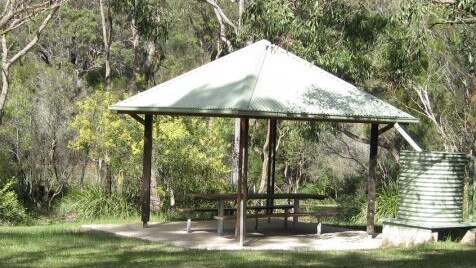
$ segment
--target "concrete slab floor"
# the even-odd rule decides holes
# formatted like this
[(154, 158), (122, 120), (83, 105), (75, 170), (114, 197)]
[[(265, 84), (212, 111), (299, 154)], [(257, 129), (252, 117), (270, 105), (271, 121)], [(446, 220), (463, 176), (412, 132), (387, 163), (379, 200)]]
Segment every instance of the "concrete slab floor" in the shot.
[(266, 219), (260, 219), (258, 229), (255, 231), (255, 219), (248, 219), (248, 234), (243, 249), (234, 238), (234, 231), (235, 221), (225, 221), (224, 236), (217, 236), (217, 221), (193, 221), (191, 234), (186, 232), (186, 222), (149, 223), (149, 228), (143, 228), (141, 223), (133, 224), (97, 224), (83, 225), (80, 230), (85, 231), (91, 230), (108, 232), (119, 236), (136, 238), (165, 243), (181, 247), (197, 249), (218, 250), (235, 250), (239, 249), (256, 250), (292, 250), (296, 249), (309, 250), (339, 250), (372, 249), (380, 248), (383, 240), (379, 237), (372, 239), (363, 231), (358, 231), (323, 225), (321, 235), (317, 235), (317, 223), (299, 222), (296, 229), (292, 229), (292, 222), (288, 222), (288, 229), (284, 229), (284, 221), (279, 219), (272, 219), (269, 224)]

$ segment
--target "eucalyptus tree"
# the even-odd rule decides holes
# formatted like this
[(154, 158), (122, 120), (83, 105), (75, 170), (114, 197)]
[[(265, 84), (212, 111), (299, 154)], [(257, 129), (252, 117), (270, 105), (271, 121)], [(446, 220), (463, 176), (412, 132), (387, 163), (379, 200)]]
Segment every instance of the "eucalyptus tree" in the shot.
[[(3, 115), (4, 107), (8, 95), (9, 85), (9, 73), (10, 67), (32, 49), (38, 41), (41, 34), (60, 7), (63, 1), (61, 0), (50, 0), (46, 1), (38, 0), (8, 0), (3, 2), (0, 21), (0, 34), (2, 50), (2, 57), (1, 61), (2, 67), (2, 89), (0, 95), (0, 124)], [(41, 23), (38, 27), (37, 25), (33, 35), (29, 39), (26, 44), (15, 44), (14, 39), (8, 40), (8, 35), (28, 25), (37, 18), (43, 18)], [(19, 49), (12, 51), (12, 45)], [(12, 57), (8, 54), (13, 51)], [(7, 44), (12, 41), (11, 45)]]

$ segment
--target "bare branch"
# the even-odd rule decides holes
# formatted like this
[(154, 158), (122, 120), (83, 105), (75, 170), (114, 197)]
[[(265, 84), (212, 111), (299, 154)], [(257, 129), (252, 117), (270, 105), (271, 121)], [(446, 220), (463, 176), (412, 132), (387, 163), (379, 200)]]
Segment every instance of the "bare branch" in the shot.
[[(220, 28), (219, 36), (221, 41), (227, 45), (227, 48), (229, 52), (233, 51), (233, 47), (230, 41), (227, 39), (225, 30), (226, 30), (225, 26), (223, 23), (223, 22), (222, 18), (217, 10), (218, 9), (214, 9)], [(219, 56), (219, 53), (216, 55)]]
[(432, 0), (433, 3), (440, 4), (454, 4), (458, 1), (456, 0)]
[(60, 6), (60, 3), (57, 3), (52, 10), (43, 21), (32, 40), (21, 50), (17, 53), (9, 60), (8, 59), (7, 65), (8, 67), (17, 60), (28, 52), (37, 42), (41, 33), (58, 10)]
[(235, 24), (227, 17), (223, 10), (217, 3), (215, 0), (203, 0), (201, 1), (205, 1), (208, 3), (213, 6), (213, 7), (224, 22), (234, 29), (234, 30), (237, 35), (237, 28)]
[(454, 20), (443, 20), (431, 23), (430, 26), (430, 28), (437, 25), (445, 25), (464, 24), (475, 24), (476, 22), (476, 18), (472, 17), (470, 18), (458, 18)]

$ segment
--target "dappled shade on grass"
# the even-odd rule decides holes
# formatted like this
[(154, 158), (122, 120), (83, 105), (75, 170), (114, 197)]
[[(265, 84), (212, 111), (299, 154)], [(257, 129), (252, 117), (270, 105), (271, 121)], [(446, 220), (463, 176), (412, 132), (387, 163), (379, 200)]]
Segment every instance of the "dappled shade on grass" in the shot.
[(354, 251), (226, 251), (211, 251), (191, 250), (142, 240), (116, 237), (105, 233), (93, 232), (79, 232), (79, 225), (70, 225), (61, 224), (57, 225), (28, 227), (0, 227), (0, 266), (70, 267), (87, 266), (101, 267), (132, 266), (202, 266), (215, 267), (256, 266), (267, 267), (314, 266), (337, 267), (472, 267), (476, 264), (476, 248), (463, 246), (453, 242), (447, 242), (410, 249), (389, 249)]

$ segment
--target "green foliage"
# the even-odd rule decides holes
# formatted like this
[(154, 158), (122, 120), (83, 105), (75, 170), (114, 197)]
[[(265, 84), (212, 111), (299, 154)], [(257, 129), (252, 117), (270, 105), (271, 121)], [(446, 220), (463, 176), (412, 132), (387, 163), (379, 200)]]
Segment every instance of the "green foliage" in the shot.
[(140, 202), (133, 196), (134, 192), (129, 189), (125, 189), (121, 191), (115, 191), (109, 196), (103, 187), (93, 185), (83, 189), (72, 189), (62, 201), (60, 206), (58, 209), (58, 213), (64, 217), (80, 219), (94, 219), (108, 217), (128, 218), (133, 217), (137, 217), (139, 214), (139, 206)]
[(355, 194), (347, 194), (339, 196), (337, 200), (336, 199), (340, 212), (341, 210), (341, 216), (343, 221), (346, 221), (352, 224), (364, 225), (368, 221), (366, 220), (367, 204), (367, 196), (361, 193)]
[(378, 191), (376, 201), (376, 222), (380, 222), (385, 219), (392, 218), (396, 218), (399, 200), (399, 190), (397, 181), (391, 180), (389, 181), (384, 181), (383, 185)]
[(186, 194), (204, 192), (221, 192), (227, 189), (228, 179), (230, 172), (229, 163), (232, 161), (226, 156), (227, 152), (231, 151), (226, 134), (231, 126), (231, 120), (217, 119), (185, 118), (162, 117), (156, 126), (156, 130), (155, 162), (159, 176), (165, 186), (171, 187), (175, 191), (175, 195), (181, 199), (186, 198)]
[(0, 225), (18, 224), (23, 223), (28, 219), (28, 217), (21, 203), (19, 202), (18, 197), (14, 189), (14, 179), (0, 186)]
[(73, 130), (77, 131), (77, 136), (69, 144), (70, 148), (78, 151), (85, 150), (89, 152), (90, 156), (94, 159), (103, 159), (107, 163), (111, 163), (117, 174), (128, 171), (133, 174), (140, 169), (137, 164), (140, 159), (142, 151), (142, 141), (141, 128), (134, 119), (119, 115), (109, 111), (108, 106), (118, 101), (124, 95), (112, 92), (97, 91), (81, 101), (77, 103), (79, 110), (78, 114), (72, 120), (70, 126)]

